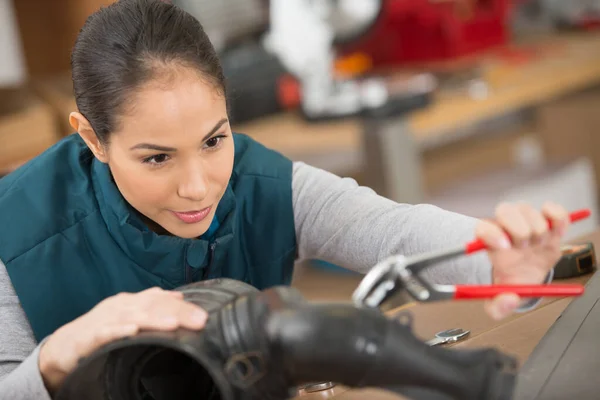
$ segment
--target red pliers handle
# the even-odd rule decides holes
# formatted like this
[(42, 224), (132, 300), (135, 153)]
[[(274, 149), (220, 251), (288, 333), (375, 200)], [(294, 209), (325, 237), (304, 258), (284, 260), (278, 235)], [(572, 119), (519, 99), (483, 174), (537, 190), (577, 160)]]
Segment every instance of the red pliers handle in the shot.
[[(584, 292), (584, 286), (572, 284), (566, 285), (445, 285), (430, 284), (421, 274), (422, 270), (435, 264), (449, 259), (487, 249), (485, 243), (478, 239), (458, 248), (408, 258), (401, 255), (395, 255), (377, 264), (363, 279), (353, 294), (353, 301), (357, 306), (378, 307), (388, 298), (400, 290), (405, 290), (418, 301), (434, 301), (456, 299), (477, 299), (492, 298), (503, 293), (515, 293), (521, 297), (578, 296)], [(577, 222), (590, 216), (591, 212), (587, 208), (570, 213), (570, 222)], [(548, 221), (550, 229), (552, 223)]]
[[(483, 250), (487, 249), (486, 244), (480, 239), (478, 239), (468, 243), (467, 244), (464, 249), (464, 254), (471, 254)], [(587, 218), (591, 215), (591, 211), (588, 209), (582, 209), (573, 212), (569, 214), (569, 218), (571, 223), (577, 222)], [(552, 220), (547, 220), (549, 229), (552, 229)]]
[(485, 286), (469, 285), (454, 285), (454, 289), (453, 299), (479, 299), (492, 298), (503, 293), (514, 293), (521, 297), (555, 297), (578, 296), (584, 293), (584, 286), (576, 284), (567, 284), (559, 285), (489, 285)]

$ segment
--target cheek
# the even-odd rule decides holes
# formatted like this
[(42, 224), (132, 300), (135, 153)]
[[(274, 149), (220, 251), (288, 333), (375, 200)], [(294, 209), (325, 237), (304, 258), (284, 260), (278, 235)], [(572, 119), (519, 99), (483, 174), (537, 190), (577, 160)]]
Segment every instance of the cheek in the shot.
[(135, 165), (135, 163), (127, 162), (123, 164), (116, 162), (110, 162), (110, 166), (115, 182), (124, 198), (135, 208), (144, 213), (150, 210), (145, 210), (145, 205), (162, 204), (163, 200), (168, 198), (172, 190), (169, 186), (169, 180), (164, 181), (158, 178), (154, 171), (149, 170), (145, 165)]
[(209, 161), (209, 168), (206, 170), (210, 171), (210, 179), (213, 185), (220, 187), (222, 192), (224, 191), (230, 180), (233, 168), (234, 160), (234, 147), (230, 140), (228, 144), (221, 149), (213, 159)]

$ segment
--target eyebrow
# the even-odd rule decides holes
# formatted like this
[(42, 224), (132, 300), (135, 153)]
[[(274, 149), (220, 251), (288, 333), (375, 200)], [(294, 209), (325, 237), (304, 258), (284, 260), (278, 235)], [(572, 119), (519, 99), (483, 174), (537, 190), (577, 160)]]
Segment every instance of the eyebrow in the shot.
[[(171, 147), (161, 146), (149, 143), (140, 143), (131, 147), (130, 150), (143, 149), (159, 151), (166, 152), (174, 152), (178, 149)], [(214, 133), (222, 127), (222, 125), (229, 121), (227, 118), (223, 118), (206, 134), (202, 140), (203, 143), (210, 138)]]

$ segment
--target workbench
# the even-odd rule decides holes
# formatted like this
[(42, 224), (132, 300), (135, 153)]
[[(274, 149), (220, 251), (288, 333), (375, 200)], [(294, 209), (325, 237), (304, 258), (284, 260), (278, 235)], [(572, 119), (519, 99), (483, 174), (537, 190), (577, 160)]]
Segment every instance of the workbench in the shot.
[[(397, 317), (400, 313), (409, 312), (412, 316), (414, 334), (423, 340), (428, 340), (434, 337), (435, 333), (452, 328), (459, 328), (470, 330), (470, 336), (465, 340), (450, 346), (457, 348), (470, 349), (491, 347), (516, 357), (520, 365), (524, 363), (552, 325), (574, 298), (544, 298), (535, 309), (526, 313), (515, 314), (501, 321), (492, 320), (485, 312), (482, 301), (452, 301), (433, 303), (411, 303), (386, 311), (390, 318)], [(347, 400), (399, 400), (405, 398), (385, 391), (371, 389), (353, 390), (338, 385), (330, 390), (298, 396), (293, 400), (315, 400), (324, 399)], [(350, 294), (356, 286), (352, 281), (359, 282), (359, 277), (345, 276), (335, 278), (325, 273), (314, 272), (313, 281), (319, 281), (322, 287), (334, 287), (338, 280), (342, 282), (344, 289)], [(582, 243), (591, 241), (596, 249), (600, 248), (600, 231), (572, 241)], [(564, 280), (554, 280), (555, 284), (574, 283), (585, 284), (593, 274), (589, 274), (580, 277)], [(307, 297), (312, 297), (307, 279), (299, 285), (295, 285)]]
[(481, 81), (486, 87), (486, 95), (472, 96), (467, 89), (436, 93), (432, 105), (409, 114), (387, 119), (351, 119), (321, 123), (309, 123), (293, 112), (282, 113), (248, 123), (233, 126), (234, 130), (248, 134), (264, 144), (295, 160), (304, 161), (339, 174), (344, 174), (359, 170), (364, 171), (364, 182), (380, 194), (399, 202), (418, 203), (425, 199), (422, 174), (422, 153), (427, 150), (485, 133), (487, 126), (519, 112), (596, 85), (600, 82), (600, 35), (596, 33), (580, 33), (532, 39), (514, 46), (511, 51), (528, 53), (532, 56), (526, 61), (506, 56), (506, 49), (498, 53), (491, 52), (480, 58)]

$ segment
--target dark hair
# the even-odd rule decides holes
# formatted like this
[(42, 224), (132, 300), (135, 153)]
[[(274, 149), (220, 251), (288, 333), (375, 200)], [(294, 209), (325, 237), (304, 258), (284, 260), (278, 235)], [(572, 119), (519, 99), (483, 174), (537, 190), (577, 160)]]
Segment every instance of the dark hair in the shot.
[(108, 143), (109, 136), (116, 128), (119, 114), (125, 112), (125, 106), (131, 94), (143, 84), (160, 74), (164, 76), (165, 68), (175, 64), (184, 65), (197, 69), (203, 77), (225, 96), (225, 81), (223, 71), (216, 51), (198, 20), (180, 8), (159, 0), (120, 0), (91, 15), (81, 29), (72, 52), (71, 62), (74, 93), (78, 109), (88, 120), (102, 143)]

